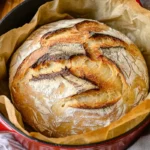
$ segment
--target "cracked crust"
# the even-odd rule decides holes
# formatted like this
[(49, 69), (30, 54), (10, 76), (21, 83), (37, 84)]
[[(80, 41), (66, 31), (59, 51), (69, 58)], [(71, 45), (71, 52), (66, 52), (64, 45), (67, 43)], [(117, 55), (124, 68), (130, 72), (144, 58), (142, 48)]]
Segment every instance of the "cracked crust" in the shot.
[(129, 39), (119, 32), (97, 21), (85, 19), (73, 19), (71, 20), (64, 20), (52, 23), (41, 27), (31, 35), (17, 51), (12, 58), (10, 69), (10, 80), (9, 84), (14, 104), (23, 116), (25, 122), (26, 122), (36, 130), (48, 136), (61, 137), (74, 134), (78, 134), (103, 127), (118, 119), (140, 102), (147, 95), (148, 89), (148, 76), (146, 64), (139, 50)]

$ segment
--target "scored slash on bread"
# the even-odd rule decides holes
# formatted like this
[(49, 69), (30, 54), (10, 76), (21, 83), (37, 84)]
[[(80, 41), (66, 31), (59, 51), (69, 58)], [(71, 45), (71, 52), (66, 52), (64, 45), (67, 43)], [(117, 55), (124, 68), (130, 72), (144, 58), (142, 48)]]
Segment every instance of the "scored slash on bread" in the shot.
[[(140, 52), (134, 44), (126, 37), (119, 32), (110, 28), (103, 24), (96, 21), (84, 19), (73, 19), (71, 20), (64, 20), (49, 24), (42, 27), (33, 33), (14, 55), (11, 65), (10, 72), (10, 88), (14, 105), (16, 106), (23, 116), (25, 121), (35, 129), (48, 136), (59, 137), (86, 132), (92, 130), (105, 126), (121, 117), (123, 115), (146, 96), (148, 91), (148, 75), (145, 62)], [(28, 50), (28, 55), (23, 55), (23, 53)], [(30, 46), (25, 44), (30, 41)], [(27, 50), (23, 49), (27, 46)], [(35, 50), (33, 48), (35, 44)], [(87, 118), (90, 116), (90, 120)]]

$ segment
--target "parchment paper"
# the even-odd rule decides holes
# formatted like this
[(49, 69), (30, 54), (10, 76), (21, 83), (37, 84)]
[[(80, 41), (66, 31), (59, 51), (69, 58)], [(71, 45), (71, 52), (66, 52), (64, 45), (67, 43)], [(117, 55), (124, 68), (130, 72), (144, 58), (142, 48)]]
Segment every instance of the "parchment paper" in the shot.
[(39, 133), (35, 132), (30, 132), (25, 129), (20, 113), (16, 110), (10, 100), (10, 96), (8, 86), (8, 80), (9, 60), (12, 54), (31, 33), (34, 30), (38, 27), (44, 24), (56, 21), (62, 19), (70, 17), (79, 18), (89, 18), (98, 20), (105, 23), (113, 28), (119, 30), (126, 35), (139, 47), (143, 54), (147, 63), (150, 72), (150, 11), (147, 10), (138, 5), (135, 0), (71, 0), (54, 0), (53, 2), (49, 2), (41, 6), (31, 21), (31, 22), (21, 27), (10, 31), (0, 37), (0, 112), (4, 114), (15, 126), (28, 135), (42, 140), (59, 144), (70, 144), (68, 145), (77, 144), (75, 145), (92, 143), (101, 141), (115, 137), (119, 135), (128, 131), (141, 122), (150, 112), (150, 95), (143, 101), (137, 106), (119, 120), (112, 123), (109, 126), (93, 131), (78, 135), (69, 136), (64, 138), (50, 138), (46, 137)]

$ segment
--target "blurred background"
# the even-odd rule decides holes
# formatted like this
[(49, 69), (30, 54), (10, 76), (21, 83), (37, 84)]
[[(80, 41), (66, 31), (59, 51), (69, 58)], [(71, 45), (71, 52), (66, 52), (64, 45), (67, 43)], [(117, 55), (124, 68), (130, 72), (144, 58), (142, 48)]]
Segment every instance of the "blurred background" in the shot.
[(150, 0), (140, 0), (142, 6), (150, 10)]
[(22, 2), (24, 0), (0, 0), (0, 19), (1, 19), (12, 9)]
[[(0, 0), (0, 19), (2, 19), (8, 12), (19, 4), (25, 0)], [(150, 0), (137, 0), (135, 0), (139, 2), (140, 1), (141, 5), (146, 8), (149, 9), (150, 9)], [(35, 1), (37, 0), (32, 0)]]

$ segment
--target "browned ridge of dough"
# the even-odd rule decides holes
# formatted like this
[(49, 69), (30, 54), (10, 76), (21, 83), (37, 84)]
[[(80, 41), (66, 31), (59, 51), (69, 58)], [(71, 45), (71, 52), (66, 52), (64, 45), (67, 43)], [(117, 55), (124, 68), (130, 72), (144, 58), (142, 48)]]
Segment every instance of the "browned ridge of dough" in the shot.
[(35, 81), (47, 79), (54, 79), (56, 77), (61, 75), (62, 76), (66, 76), (70, 74), (70, 73), (67, 68), (63, 69), (61, 71), (52, 73), (50, 74), (41, 74), (38, 76), (37, 77), (33, 76), (31, 80), (31, 81)]

